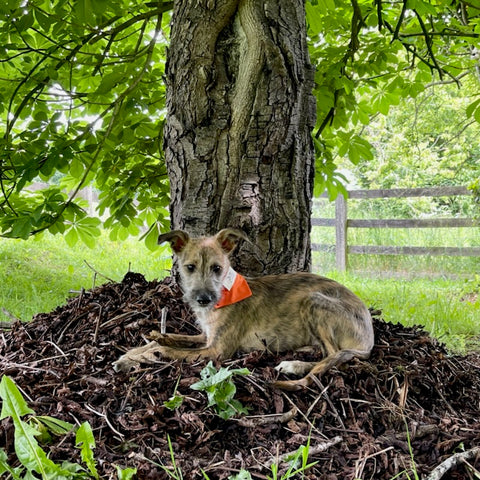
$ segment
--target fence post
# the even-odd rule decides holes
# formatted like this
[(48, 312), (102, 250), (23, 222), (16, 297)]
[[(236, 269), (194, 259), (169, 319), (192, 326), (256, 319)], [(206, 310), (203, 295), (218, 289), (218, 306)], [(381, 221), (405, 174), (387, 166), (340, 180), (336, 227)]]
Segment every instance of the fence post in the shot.
[(341, 194), (339, 194), (336, 199), (335, 209), (336, 227), (336, 267), (338, 271), (346, 271), (347, 263), (347, 199)]

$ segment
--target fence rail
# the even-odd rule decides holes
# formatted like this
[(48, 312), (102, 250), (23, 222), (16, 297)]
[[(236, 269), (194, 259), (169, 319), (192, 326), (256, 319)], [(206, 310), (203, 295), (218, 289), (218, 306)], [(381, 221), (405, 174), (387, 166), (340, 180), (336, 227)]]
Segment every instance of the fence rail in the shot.
[(336, 245), (312, 244), (312, 250), (317, 251), (331, 251), (335, 249), (337, 270), (346, 271), (348, 254), (401, 255), (432, 255), (455, 256), (480, 256), (480, 247), (432, 247), (392, 246), (372, 246), (348, 245), (348, 228), (442, 228), (475, 227), (480, 226), (480, 220), (471, 218), (384, 219), (348, 219), (348, 200), (357, 199), (392, 198), (431, 197), (472, 195), (472, 191), (463, 186), (457, 187), (447, 187), (400, 189), (356, 190), (348, 191), (347, 199), (340, 195), (337, 198), (335, 205), (335, 219), (317, 218), (312, 218), (312, 226), (335, 227), (336, 231)]

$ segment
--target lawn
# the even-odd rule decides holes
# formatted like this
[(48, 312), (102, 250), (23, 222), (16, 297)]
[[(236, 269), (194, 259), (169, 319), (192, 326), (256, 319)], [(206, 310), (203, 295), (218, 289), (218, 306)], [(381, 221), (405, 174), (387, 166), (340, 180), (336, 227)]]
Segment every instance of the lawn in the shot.
[(111, 280), (118, 283), (128, 271), (140, 272), (149, 280), (156, 278), (162, 278), (167, 274), (170, 263), (169, 253), (165, 247), (160, 247), (154, 252), (150, 252), (143, 243), (131, 238), (121, 242), (111, 242), (105, 234), (99, 238), (95, 247), (91, 249), (79, 242), (72, 248), (68, 247), (62, 237), (45, 234), (40, 237), (32, 238), (27, 241), (22, 240), (0, 239), (0, 277), (2, 281), (0, 285), (0, 321), (9, 320), (10, 315), (25, 320), (30, 320), (35, 313), (51, 311), (57, 306), (65, 303), (67, 297), (83, 289), (88, 289)]

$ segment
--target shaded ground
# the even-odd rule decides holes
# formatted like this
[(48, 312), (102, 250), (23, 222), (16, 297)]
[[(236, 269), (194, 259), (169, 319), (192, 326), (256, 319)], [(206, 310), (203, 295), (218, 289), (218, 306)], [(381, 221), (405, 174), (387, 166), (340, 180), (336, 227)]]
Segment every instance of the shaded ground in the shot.
[[(209, 408), (204, 394), (188, 387), (199, 379), (205, 361), (192, 364), (161, 361), (157, 365), (127, 374), (115, 373), (111, 365), (126, 349), (142, 344), (152, 330), (158, 330), (163, 309), (168, 332), (196, 333), (191, 316), (181, 301), (179, 288), (169, 280), (148, 282), (141, 275), (130, 273), (121, 283), (105, 285), (82, 293), (51, 313), (37, 315), (30, 324), (15, 323), (10, 331), (0, 332), (0, 372), (11, 376), (27, 397), (36, 414), (51, 415), (76, 424), (88, 420), (93, 427), (97, 443), (95, 452), (99, 470), (106, 478), (113, 477), (114, 464), (138, 468), (138, 478), (169, 478), (161, 466), (172, 466), (166, 435), (171, 438), (176, 463), (187, 479), (203, 478), (201, 469), (212, 479), (227, 478), (242, 469), (249, 470), (253, 478), (266, 478), (272, 462), (281, 462), (283, 455), (310, 441), (311, 461), (319, 461), (304, 477), (314, 479), (390, 479), (400, 472), (412, 473), (411, 452), (417, 473), (424, 475), (453, 453), (480, 445), (480, 360), (478, 356), (460, 357), (451, 355), (419, 327), (407, 328), (374, 319), (376, 344), (369, 361), (354, 361), (340, 370), (331, 370), (315, 387), (303, 392), (281, 392), (270, 387), (268, 383), (278, 375), (274, 368), (280, 357), (264, 352), (238, 356), (226, 364), (248, 368), (253, 374), (235, 378), (238, 399), (249, 408), (249, 415), (224, 421)], [(52, 459), (80, 461), (73, 435), (50, 446)], [(13, 426), (8, 418), (0, 422), (0, 446), (5, 446), (13, 463)], [(448, 471), (443, 479), (472, 479), (471, 468), (462, 464)], [(163, 405), (175, 393), (183, 395), (182, 405), (173, 411)], [(290, 353), (280, 359), (305, 358), (306, 354)], [(469, 463), (480, 471), (480, 458)]]

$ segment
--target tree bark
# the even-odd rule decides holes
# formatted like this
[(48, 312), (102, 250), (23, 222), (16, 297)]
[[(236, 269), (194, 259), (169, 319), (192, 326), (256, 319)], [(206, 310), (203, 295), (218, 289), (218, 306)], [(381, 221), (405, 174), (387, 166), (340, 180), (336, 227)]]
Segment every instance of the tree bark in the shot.
[(174, 4), (171, 33), (171, 41), (166, 70), (167, 92), (167, 118), (165, 128), (165, 156), (171, 184), (171, 229), (183, 229), (195, 236), (212, 234), (227, 226), (243, 229), (253, 244), (245, 244), (235, 257), (235, 267), (249, 275), (309, 270), (311, 265), (310, 240), (310, 222), (314, 169), (314, 154), (311, 132), (315, 122), (315, 100), (312, 94), (314, 75), (307, 50), (304, 0), (177, 0)]

